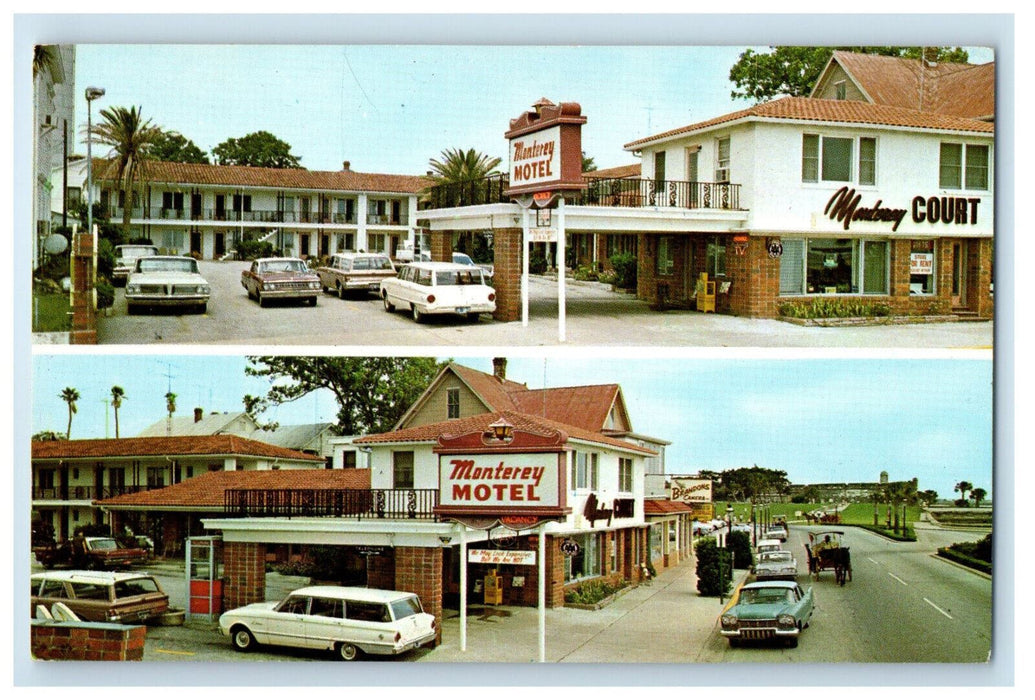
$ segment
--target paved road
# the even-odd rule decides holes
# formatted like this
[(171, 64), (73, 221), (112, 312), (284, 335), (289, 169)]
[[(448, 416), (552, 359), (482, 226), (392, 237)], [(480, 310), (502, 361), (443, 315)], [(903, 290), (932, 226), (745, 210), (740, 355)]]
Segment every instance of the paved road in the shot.
[(558, 330), (556, 281), (543, 276), (530, 279), (530, 320), (527, 328), (521, 322), (499, 323), (486, 314), (476, 324), (453, 318), (432, 319), (426, 324), (415, 324), (406, 314), (385, 312), (379, 300), (373, 295), (342, 300), (328, 294), (321, 297), (316, 308), (283, 302), (263, 309), (249, 299), (240, 283), (240, 273), (248, 263), (201, 261), (201, 271), (213, 288), (207, 314), (181, 313), (175, 310), (160, 310), (152, 314), (127, 316), (123, 290), (117, 290), (114, 307), (99, 319), (98, 338), (102, 344), (201, 344), (395, 347), (400, 346), (466, 346), (471, 347), (585, 345), (620, 346), (877, 347), (979, 349), (992, 347), (993, 322), (918, 324), (914, 325), (835, 328), (803, 327), (775, 320), (753, 319), (676, 310), (656, 312), (630, 295), (612, 292), (606, 285), (570, 281), (566, 287), (567, 304), (565, 342), (561, 343)]

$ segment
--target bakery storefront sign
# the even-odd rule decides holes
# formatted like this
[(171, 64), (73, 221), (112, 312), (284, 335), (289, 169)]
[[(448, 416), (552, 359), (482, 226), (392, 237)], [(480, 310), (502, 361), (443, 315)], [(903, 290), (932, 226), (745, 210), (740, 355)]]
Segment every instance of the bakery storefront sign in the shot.
[(707, 479), (682, 479), (672, 478), (670, 484), (670, 500), (686, 503), (712, 503), (712, 481)]
[(509, 509), (516, 507), (547, 507), (559, 505), (559, 493), (558, 466), (556, 456), (551, 454), (487, 454), (473, 455), (443, 456), (440, 462), (440, 507), (460, 507), (479, 506)]

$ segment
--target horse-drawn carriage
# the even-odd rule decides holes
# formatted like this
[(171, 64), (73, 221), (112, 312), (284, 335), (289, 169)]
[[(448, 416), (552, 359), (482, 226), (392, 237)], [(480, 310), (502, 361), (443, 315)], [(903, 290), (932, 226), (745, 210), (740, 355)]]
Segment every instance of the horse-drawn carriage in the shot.
[(809, 533), (809, 544), (805, 545), (808, 556), (809, 573), (818, 580), (820, 572), (824, 570), (834, 570), (836, 583), (843, 585), (852, 579), (852, 572), (849, 547), (844, 543), (844, 530), (826, 530)]

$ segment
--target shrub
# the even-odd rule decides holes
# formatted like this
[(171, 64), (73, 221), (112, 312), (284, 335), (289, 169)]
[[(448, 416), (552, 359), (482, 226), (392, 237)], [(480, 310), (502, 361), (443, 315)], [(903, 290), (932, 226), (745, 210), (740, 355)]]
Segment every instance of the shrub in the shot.
[(241, 240), (236, 245), (236, 250), (239, 258), (243, 260), (253, 260), (259, 258), (274, 256), (274, 249), (273, 244), (267, 241), (249, 240)]
[(579, 266), (573, 273), (573, 279), (580, 281), (596, 281), (599, 276), (595, 270), (587, 266)]
[(546, 272), (548, 264), (544, 253), (538, 250), (534, 250), (529, 257), (529, 273), (540, 275)]
[(727, 534), (727, 548), (732, 554), (734, 567), (740, 569), (748, 569), (754, 564), (750, 538), (750, 534), (742, 531), (734, 531)]
[(881, 302), (858, 301), (851, 299), (837, 299), (819, 298), (806, 301), (798, 301), (784, 302), (778, 306), (779, 315), (791, 318), (811, 319), (824, 318), (886, 317), (891, 315), (891, 307), (887, 303)]
[(109, 308), (113, 305), (115, 297), (115, 290), (113, 285), (106, 280), (101, 279), (97, 281), (96, 287), (97, 309), (104, 309)]
[(628, 582), (623, 579), (616, 583), (606, 579), (599, 579), (585, 582), (565, 592), (565, 603), (591, 605), (595, 604), (628, 586)]
[(714, 539), (708, 537), (697, 546), (697, 589), (702, 596), (718, 596), (726, 593), (729, 589), (731, 581), (731, 556), (729, 551), (718, 547)]
[(624, 289), (635, 289), (637, 285), (637, 259), (635, 255), (631, 253), (620, 253), (610, 257), (610, 262), (615, 274), (615, 279), (614, 283), (616, 287)]

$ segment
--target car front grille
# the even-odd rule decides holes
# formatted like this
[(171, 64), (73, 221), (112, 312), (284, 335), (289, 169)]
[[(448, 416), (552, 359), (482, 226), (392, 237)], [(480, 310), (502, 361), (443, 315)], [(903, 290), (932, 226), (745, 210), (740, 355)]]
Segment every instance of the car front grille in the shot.
[(739, 624), (742, 629), (760, 629), (769, 628), (774, 629), (777, 625), (775, 620), (770, 619), (768, 620), (740, 620)]
[(173, 285), (171, 291), (171, 295), (175, 296), (180, 295), (192, 295), (197, 293), (198, 285)]

